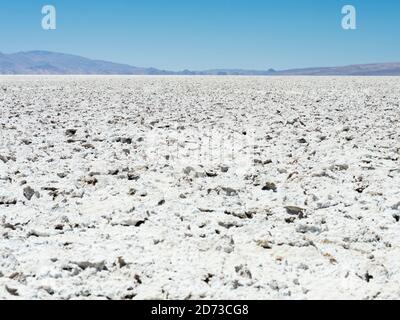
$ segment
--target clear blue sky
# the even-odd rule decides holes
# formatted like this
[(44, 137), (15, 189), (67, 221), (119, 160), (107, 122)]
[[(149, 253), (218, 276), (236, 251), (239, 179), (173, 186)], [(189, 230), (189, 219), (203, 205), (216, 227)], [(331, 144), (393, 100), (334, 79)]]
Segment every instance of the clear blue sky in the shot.
[[(357, 63), (400, 61), (400, 1), (396, 0), (199, 0), (44, 0), (3, 0), (0, 9), (0, 51), (6, 53), (31, 50), (46, 50), (77, 54), (88, 57), (126, 63), (137, 66), (162, 68), (171, 70), (188, 69), (196, 70), (212, 68), (283, 69), (296, 67), (329, 66)], [(41, 29), (41, 7), (47, 4), (53, 4), (57, 10), (57, 31), (45, 31)], [(346, 31), (341, 28), (341, 9), (346, 3), (356, 6), (358, 30)]]

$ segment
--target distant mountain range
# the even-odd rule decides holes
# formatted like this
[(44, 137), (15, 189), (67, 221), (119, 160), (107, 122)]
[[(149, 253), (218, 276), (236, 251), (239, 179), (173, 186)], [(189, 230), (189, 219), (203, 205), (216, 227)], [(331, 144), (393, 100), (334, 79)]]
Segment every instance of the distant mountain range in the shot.
[(265, 70), (220, 69), (201, 71), (194, 71), (186, 70), (177, 72), (152, 68), (144, 68), (98, 60), (94, 60), (74, 55), (58, 53), (46, 51), (31, 51), (9, 54), (4, 54), (0, 53), (0, 74), (7, 75), (112, 75), (247, 75), (251, 76), (264, 75), (305, 75), (326, 76), (330, 75), (379, 76), (400, 76), (400, 63), (383, 63), (345, 66), (341, 67), (328, 67), (314, 68), (296, 69), (277, 71), (273, 69)]

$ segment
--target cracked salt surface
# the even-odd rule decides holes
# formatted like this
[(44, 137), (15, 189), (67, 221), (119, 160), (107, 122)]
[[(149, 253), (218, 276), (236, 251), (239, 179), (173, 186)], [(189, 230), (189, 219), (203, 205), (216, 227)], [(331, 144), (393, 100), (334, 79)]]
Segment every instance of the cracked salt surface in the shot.
[(400, 179), (399, 78), (278, 77), (0, 77), (0, 299), (244, 299), (400, 299)]

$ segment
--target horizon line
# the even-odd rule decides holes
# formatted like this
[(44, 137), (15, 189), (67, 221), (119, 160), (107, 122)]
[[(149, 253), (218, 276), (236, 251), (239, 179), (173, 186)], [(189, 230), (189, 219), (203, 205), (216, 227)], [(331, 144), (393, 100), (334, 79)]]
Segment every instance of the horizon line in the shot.
[(275, 69), (274, 67), (264, 68), (266, 69), (250, 68), (226, 67), (227, 68), (219, 67), (212, 67), (201, 69), (192, 69), (188, 67), (174, 70), (167, 68), (162, 68), (151, 66), (138, 66), (130, 63), (113, 61), (106, 58), (92, 58), (85, 55), (81, 55), (74, 53), (69, 53), (57, 51), (34, 49), (30, 50), (24, 50), (8, 53), (1, 51), (0, 50), (0, 54), (7, 55), (11, 55), (23, 53), (48, 53), (53, 54), (68, 55), (82, 58), (90, 60), (95, 61), (118, 64), (136, 68), (147, 69), (156, 69), (160, 71), (169, 72), (176, 72), (176, 73), (188, 71), (189, 72), (199, 72), (222, 71), (241, 71), (264, 72), (278, 72), (296, 71), (318, 69), (329, 69), (350, 67), (363, 66), (369, 66), (383, 64), (400, 64), (400, 60), (398, 61), (371, 62), (361, 63), (350, 63), (338, 65), (314, 66), (310, 66), (296, 67), (281, 69)]

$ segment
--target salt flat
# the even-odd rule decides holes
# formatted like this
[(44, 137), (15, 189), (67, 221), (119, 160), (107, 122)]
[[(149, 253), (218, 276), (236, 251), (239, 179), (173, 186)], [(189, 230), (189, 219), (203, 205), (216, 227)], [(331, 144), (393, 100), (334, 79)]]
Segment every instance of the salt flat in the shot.
[(0, 298), (57, 299), (375, 299), (400, 298), (400, 94), (400, 78), (304, 77), (0, 77)]

